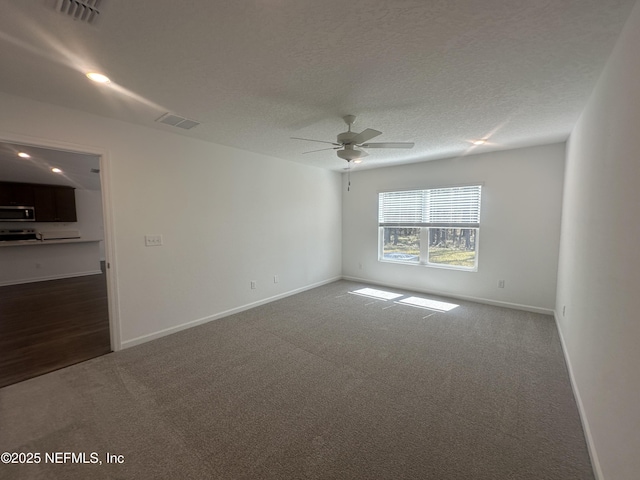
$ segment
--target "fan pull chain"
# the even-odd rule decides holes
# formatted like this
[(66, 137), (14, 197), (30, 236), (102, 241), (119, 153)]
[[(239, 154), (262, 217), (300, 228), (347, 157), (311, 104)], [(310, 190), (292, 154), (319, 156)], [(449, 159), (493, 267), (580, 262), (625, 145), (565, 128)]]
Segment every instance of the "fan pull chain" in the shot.
[(350, 180), (351, 166), (351, 161), (349, 161), (348, 164), (348, 191), (350, 191), (350, 184), (351, 184)]

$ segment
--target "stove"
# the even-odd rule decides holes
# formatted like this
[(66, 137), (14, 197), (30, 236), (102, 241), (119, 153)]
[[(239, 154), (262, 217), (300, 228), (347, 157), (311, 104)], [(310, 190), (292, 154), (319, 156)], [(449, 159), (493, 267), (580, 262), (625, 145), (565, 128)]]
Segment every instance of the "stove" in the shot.
[(0, 241), (7, 241), (30, 240), (36, 240), (36, 229), (0, 229)]

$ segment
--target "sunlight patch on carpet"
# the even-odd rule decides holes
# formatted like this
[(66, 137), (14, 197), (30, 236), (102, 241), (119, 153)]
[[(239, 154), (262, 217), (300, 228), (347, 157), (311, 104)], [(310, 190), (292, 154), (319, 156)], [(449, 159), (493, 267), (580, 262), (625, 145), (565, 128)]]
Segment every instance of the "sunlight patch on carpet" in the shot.
[(362, 289), (351, 291), (349, 293), (378, 299), (386, 301), (395, 299), (403, 296), (402, 294), (398, 294), (386, 291), (369, 288), (362, 288)]
[(399, 304), (434, 310), (441, 312), (447, 312), (459, 306), (460, 305), (445, 302), (437, 301), (429, 299), (417, 297), (412, 296), (395, 302), (395, 303)]

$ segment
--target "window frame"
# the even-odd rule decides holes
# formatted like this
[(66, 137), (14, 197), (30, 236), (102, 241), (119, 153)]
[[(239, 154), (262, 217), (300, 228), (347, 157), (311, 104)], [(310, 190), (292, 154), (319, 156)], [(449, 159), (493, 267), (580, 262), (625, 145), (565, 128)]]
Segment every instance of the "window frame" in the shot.
[[(378, 192), (378, 262), (422, 266), (472, 272), (478, 272), (479, 256), (480, 217), (483, 183), (476, 183), (464, 185)], [(429, 262), (430, 244), (430, 229), (475, 229), (474, 247), (475, 245), (474, 263), (472, 267)], [(418, 261), (384, 258), (385, 228), (419, 228), (419, 250)], [(406, 205), (408, 210), (406, 214), (401, 208)], [(403, 222), (403, 217), (410, 221)], [(468, 197), (471, 201), (464, 201)], [(443, 198), (450, 200), (439, 200)]]

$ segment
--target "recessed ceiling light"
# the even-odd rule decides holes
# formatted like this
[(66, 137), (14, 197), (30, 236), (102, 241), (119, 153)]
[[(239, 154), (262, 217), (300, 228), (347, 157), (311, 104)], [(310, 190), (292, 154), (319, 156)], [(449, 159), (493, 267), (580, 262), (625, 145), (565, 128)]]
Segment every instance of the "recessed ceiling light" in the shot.
[(19, 157), (27, 159), (25, 158), (31, 158), (31, 156), (27, 153), (23, 152), (19, 152), (18, 155)]
[(55, 173), (62, 173), (62, 170), (56, 167), (52, 167), (54, 168), (51, 168), (51, 171)]
[(479, 139), (472, 142), (475, 145), (483, 145), (487, 143), (487, 140), (485, 139)]
[(106, 76), (100, 73), (94, 72), (90, 72), (86, 74), (87, 78), (97, 83), (104, 83), (102, 84), (110, 83), (110, 79)]

